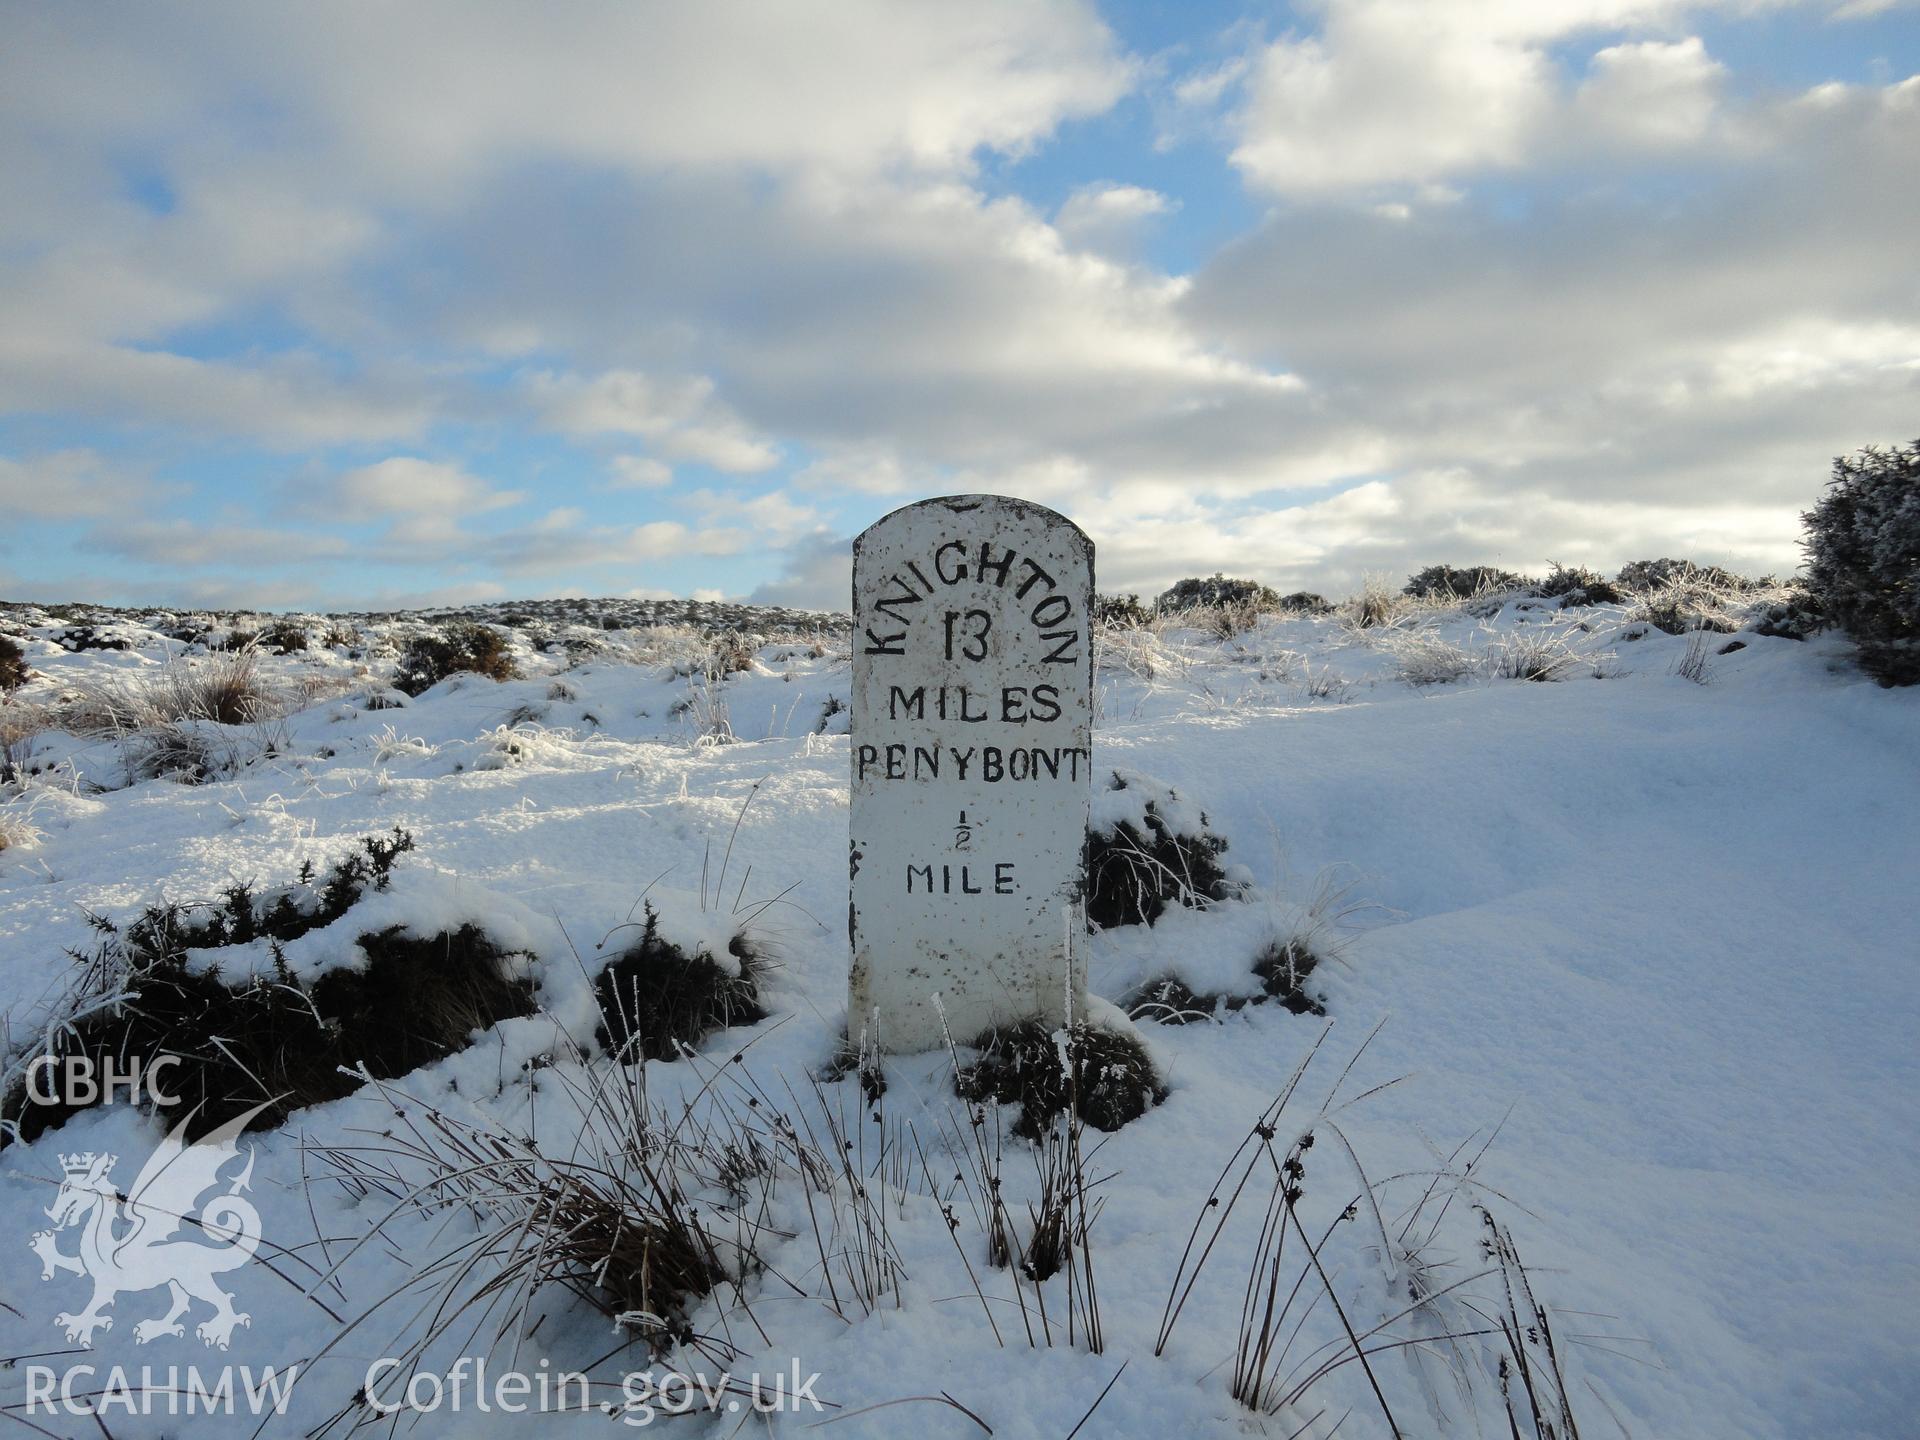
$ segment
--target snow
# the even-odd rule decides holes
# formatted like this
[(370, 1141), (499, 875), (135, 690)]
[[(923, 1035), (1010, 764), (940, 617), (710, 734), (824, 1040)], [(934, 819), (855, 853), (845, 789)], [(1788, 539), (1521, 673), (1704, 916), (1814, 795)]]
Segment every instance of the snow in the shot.
[[(1920, 1187), (1920, 980), (1911, 902), (1920, 849), (1920, 692), (1882, 690), (1857, 673), (1840, 638), (1715, 637), (1705, 686), (1674, 673), (1688, 640), (1632, 625), (1620, 606), (1554, 611), (1430, 617), (1424, 634), (1476, 658), (1519, 635), (1548, 634), (1583, 658), (1558, 684), (1496, 680), (1480, 662), (1450, 681), (1409, 684), (1395, 632), (1350, 633), (1332, 619), (1281, 619), (1228, 643), (1178, 629), (1131, 638), (1100, 670), (1095, 770), (1153, 777), (1225, 837), (1255, 886), (1248, 900), (1076, 940), (1100, 1006), (1168, 974), (1205, 993), (1253, 994), (1252, 959), (1271, 941), (1305, 935), (1332, 958), (1312, 978), (1333, 1025), (1276, 1145), (1310, 1123), (1325, 1097), (1369, 1176), (1410, 1207), (1439, 1156), (1498, 1134), (1421, 1260), (1456, 1278), (1478, 1266), (1473, 1200), (1509, 1225), (1544, 1296), (1560, 1308), (1583, 1433), (1793, 1439), (1907, 1434), (1920, 1407), (1920, 1250), (1910, 1214)], [(33, 1043), (89, 938), (88, 911), (123, 918), (150, 900), (210, 900), (235, 879), (269, 889), (398, 824), (416, 838), (387, 889), (286, 948), (298, 975), (356, 961), (356, 936), (393, 924), (423, 935), (471, 922), (532, 957), (546, 1014), (507, 1022), (393, 1090), (543, 1136), (579, 1128), (569, 1076), (594, 1074), (590, 981), (652, 901), (668, 939), (721, 961), (741, 926), (772, 954), (761, 1025), (709, 1036), (695, 1060), (645, 1066), (650, 1100), (669, 1107), (740, 1084), (807, 1097), (845, 1027), (847, 741), (845, 648), (768, 645), (750, 670), (710, 683), (618, 631), (578, 664), (516, 644), (524, 680), (448, 680), (400, 708), (367, 709), (393, 661), (327, 651), (267, 660), (271, 673), (338, 685), (286, 720), (272, 755), (234, 726), (240, 769), (207, 785), (125, 780), (117, 741), (48, 732), (33, 750), (46, 769), (0, 809), (40, 837), (0, 853), (0, 1034), (11, 1048)], [(1264, 1005), (1184, 1027), (1138, 1024), (1170, 1086), (1166, 1102), (1102, 1143), (1094, 1253), (1107, 1347), (1028, 1349), (1006, 1271), (988, 1271), (964, 1200), (960, 1236), (1006, 1345), (998, 1345), (938, 1205), (917, 1190), (896, 1198), (901, 1296), (849, 1321), (769, 1280), (746, 1288), (766, 1341), (735, 1312), (736, 1374), (800, 1366), (842, 1410), (946, 1392), (1005, 1436), (1064, 1436), (1127, 1362), (1082, 1435), (1262, 1434), (1226, 1387), (1259, 1199), (1232, 1219), (1162, 1357), (1152, 1353), (1182, 1247), (1220, 1169), (1328, 1023)], [(136, 1346), (131, 1330), (164, 1296), (125, 1294), (93, 1353), (32, 1363), (266, 1365), (318, 1354), (359, 1313), (442, 1240), (436, 1224), (364, 1247), (311, 1299), (315, 1236), (360, 1236), (382, 1211), (323, 1180), (301, 1148), (397, 1124), (372, 1087), (259, 1137), (253, 1194), (286, 1278), (255, 1264), (234, 1278), (253, 1319), (223, 1355), (189, 1338)], [(0, 1356), (65, 1350), (52, 1316), (84, 1299), (75, 1276), (44, 1282), (29, 1245), (67, 1150), (114, 1152), (123, 1184), (162, 1135), (162, 1123), (123, 1104), (87, 1112), (0, 1160)], [(911, 1128), (940, 1172), (939, 1136), (966, 1120), (940, 1053), (887, 1059), (883, 1124), (867, 1121), (854, 1078), (821, 1083), (854, 1129)], [(344, 1404), (405, 1322), (390, 1306), (320, 1360), (264, 1434), (304, 1435)], [(181, 647), (132, 622), (112, 626), (134, 649), (75, 653), (35, 642), (26, 703), (53, 703), (64, 684), (148, 671)], [(1364, 1214), (1328, 1250), (1340, 1292), (1371, 1325), (1398, 1311), (1417, 1261), (1369, 1247)], [(1431, 1354), (1408, 1349), (1378, 1362), (1409, 1433), (1472, 1433), (1454, 1380)], [(617, 1345), (605, 1316), (560, 1296), (521, 1365), (584, 1366)], [(934, 1399), (836, 1422), (840, 1435), (979, 1434), (971, 1419)], [(819, 1267), (798, 1186), (772, 1200), (770, 1261), (807, 1288)], [(1345, 1437), (1388, 1433), (1356, 1365), (1316, 1391)], [(1357, 1192), (1330, 1144), (1309, 1152), (1303, 1217), (1313, 1230)], [(400, 1419), (421, 1434), (535, 1436), (553, 1419), (467, 1412)], [(1024, 1142), (1008, 1140), (1004, 1168), (1019, 1217), (1036, 1178)], [(180, 1433), (164, 1414), (102, 1417), (116, 1438)], [(15, 1412), (59, 1435), (100, 1433), (89, 1419)], [(195, 1433), (251, 1435), (256, 1419), (195, 1416)], [(21, 1364), (0, 1374), (0, 1405), (20, 1405), (27, 1380)], [(1108, 823), (1147, 791), (1096, 791)], [(695, 1317), (709, 1329), (733, 1297), (715, 1297)], [(793, 1434), (823, 1417), (801, 1413), (772, 1423)], [(1284, 1437), (1312, 1412), (1264, 1422)], [(594, 1373), (641, 1368), (632, 1351)]]

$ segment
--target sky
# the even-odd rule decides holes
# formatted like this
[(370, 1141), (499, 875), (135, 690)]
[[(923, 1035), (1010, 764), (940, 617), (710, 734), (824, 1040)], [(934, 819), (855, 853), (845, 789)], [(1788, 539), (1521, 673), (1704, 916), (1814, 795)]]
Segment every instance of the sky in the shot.
[(1841, 452), (1920, 436), (1920, 8), (1895, 0), (1316, 0), (1291, 6), (1195, 0), (778, 0), (87, 4), (0, 2), (0, 599), (259, 608), (367, 609), (565, 595), (730, 598), (844, 609), (850, 538), (883, 513), (923, 496), (988, 490), (1052, 505), (1093, 535), (1100, 589), (1151, 594), (1182, 576), (1222, 572), (1334, 595), (1432, 563), (1600, 567), (1667, 554), (1784, 575), (1799, 564), (1799, 522)]

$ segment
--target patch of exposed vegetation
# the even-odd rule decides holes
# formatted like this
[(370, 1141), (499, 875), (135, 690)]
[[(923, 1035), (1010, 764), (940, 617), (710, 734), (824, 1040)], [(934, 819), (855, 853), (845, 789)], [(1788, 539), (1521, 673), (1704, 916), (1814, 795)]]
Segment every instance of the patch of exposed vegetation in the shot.
[[(533, 1010), (533, 985), (523, 974), (525, 956), (504, 950), (473, 924), (422, 939), (390, 926), (358, 937), (365, 967), (329, 969), (308, 983), (292, 977), (280, 948), (285, 942), (347, 916), (366, 889), (384, 889), (395, 858), (411, 847), (411, 838), (398, 829), (389, 837), (370, 837), (319, 880), (308, 869), (297, 884), (259, 896), (236, 884), (218, 904), (150, 906), (124, 928), (101, 916), (91, 920), (101, 939), (93, 951), (72, 957), (84, 968), (70, 1018), (52, 1029), (42, 1053), (118, 1063), (178, 1056), (165, 1081), (183, 1112), (197, 1108), (190, 1134), (201, 1135), (265, 1103), (248, 1128), (271, 1128), (294, 1111), (351, 1093), (363, 1082), (352, 1072), (363, 1066), (375, 1078), (394, 1078), (461, 1048), (474, 1031)], [(33, 1138), (83, 1108), (29, 1098), (21, 1064), (0, 1103), (0, 1140)], [(274, 969), (232, 983), (222, 977), (216, 951), (265, 940), (274, 956)]]
[(1037, 1141), (1058, 1114), (1071, 1113), (1098, 1130), (1115, 1131), (1164, 1099), (1167, 1091), (1138, 1037), (1081, 1022), (1061, 1028), (1033, 1019), (993, 1030), (971, 1042), (978, 1057), (956, 1070), (956, 1090), (964, 1100), (1018, 1105), (1021, 1111), (1013, 1126), (1015, 1133)]
[(1204, 812), (1190, 809), (1170, 787), (1157, 787), (1143, 776), (1114, 772), (1107, 790), (1148, 789), (1137, 818), (1116, 818), (1102, 824), (1097, 818), (1087, 840), (1085, 909), (1090, 929), (1107, 929), (1122, 925), (1153, 924), (1171, 903), (1191, 908), (1228, 898), (1232, 891), (1219, 859), (1228, 848), (1227, 840), (1210, 829)]
[(457, 622), (440, 631), (415, 637), (402, 655), (394, 679), (395, 688), (415, 697), (454, 674), (471, 673), (499, 682), (518, 678), (506, 638), (491, 626), (472, 622)]
[(1886, 451), (1873, 447), (1836, 459), (1828, 491), (1806, 516), (1809, 588), (1829, 616), (1846, 630), (1858, 648), (1861, 666), (1885, 687), (1920, 683), (1920, 439)]
[(1428, 566), (1409, 577), (1401, 594), (1420, 599), (1469, 599), (1490, 593), (1527, 588), (1533, 583), (1523, 576), (1488, 565), (1461, 567), (1440, 564)]
[(1563, 608), (1621, 603), (1625, 597), (1620, 589), (1600, 574), (1583, 566), (1564, 566), (1556, 562), (1545, 579), (1538, 583), (1538, 593), (1544, 598), (1559, 598)]
[(759, 1004), (759, 979), (765, 959), (743, 935), (735, 935), (729, 946), (729, 964), (705, 953), (689, 954), (659, 934), (659, 915), (650, 903), (645, 903), (640, 938), (606, 965), (594, 982), (602, 1019), (596, 1035), (601, 1045), (624, 1061), (639, 1059), (673, 1060), (714, 1030), (758, 1022), (766, 1016)]
[(1153, 608), (1159, 614), (1176, 614), (1196, 610), (1250, 607), (1255, 611), (1279, 609), (1280, 597), (1270, 587), (1252, 580), (1231, 578), (1217, 572), (1213, 577), (1182, 579), (1158, 596)]
[(8, 636), (0, 635), (0, 692), (15, 689), (24, 684), (29, 674), (25, 651), (17, 641)]

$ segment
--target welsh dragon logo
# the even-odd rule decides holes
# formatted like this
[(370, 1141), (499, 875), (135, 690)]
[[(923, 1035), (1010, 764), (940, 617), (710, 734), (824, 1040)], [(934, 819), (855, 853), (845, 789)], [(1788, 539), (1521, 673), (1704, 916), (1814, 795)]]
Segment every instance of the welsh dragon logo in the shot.
[[(240, 1194), (250, 1187), (254, 1159), (250, 1146), (244, 1168), (219, 1195), (203, 1199), (220, 1181), (220, 1170), (240, 1156), (236, 1140), (258, 1109), (232, 1120), (193, 1144), (184, 1138), (193, 1113), (176, 1126), (148, 1160), (129, 1190), (122, 1194), (111, 1178), (118, 1156), (89, 1153), (60, 1156), (64, 1178), (53, 1204), (44, 1212), (55, 1225), (34, 1235), (30, 1246), (41, 1260), (43, 1282), (65, 1271), (91, 1279), (94, 1293), (84, 1310), (54, 1317), (68, 1340), (90, 1348), (96, 1331), (111, 1330), (114, 1318), (105, 1313), (119, 1295), (168, 1288), (171, 1302), (165, 1314), (137, 1322), (133, 1332), (136, 1343), (185, 1334), (182, 1322), (196, 1300), (212, 1307), (214, 1313), (196, 1326), (196, 1335), (208, 1345), (226, 1350), (236, 1327), (250, 1325), (250, 1315), (234, 1309), (234, 1298), (216, 1278), (246, 1263), (256, 1253), (261, 1233), (258, 1211)], [(56, 1247), (57, 1232), (80, 1227), (78, 1253), (66, 1254)]]

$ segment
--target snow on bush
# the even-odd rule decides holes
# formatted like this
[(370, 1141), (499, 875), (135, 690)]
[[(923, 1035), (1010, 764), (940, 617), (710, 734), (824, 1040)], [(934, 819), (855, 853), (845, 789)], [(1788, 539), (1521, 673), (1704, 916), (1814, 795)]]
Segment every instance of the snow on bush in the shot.
[(16, 689), (25, 682), (29, 673), (24, 649), (18, 641), (10, 636), (0, 634), (0, 691)]
[(1090, 928), (1098, 930), (1127, 925), (1152, 924), (1171, 905), (1193, 907), (1229, 897), (1234, 889), (1218, 858), (1227, 850), (1227, 840), (1210, 829), (1204, 811), (1163, 783), (1131, 770), (1114, 770), (1106, 787), (1093, 795), (1087, 858), (1086, 916)]
[(475, 1031), (533, 1011), (533, 951), (526, 944), (548, 938), (503, 902), (487, 903), (481, 891), (446, 888), (444, 877), (426, 875), (404, 887), (392, 885), (393, 862), (412, 847), (411, 836), (396, 829), (390, 837), (369, 837), (321, 877), (308, 865), (295, 883), (258, 894), (237, 882), (217, 904), (156, 903), (125, 924), (94, 917), (100, 940), (92, 953), (73, 956), (83, 975), (33, 1054), (12, 1056), (0, 1088), (0, 1139), (31, 1139), (84, 1106), (30, 1100), (23, 1079), (33, 1056), (178, 1056), (176, 1093), (195, 1110), (191, 1134), (199, 1135), (264, 1105), (248, 1124), (269, 1129), (295, 1110), (345, 1095), (360, 1087), (359, 1068), (380, 1079), (402, 1075), (465, 1045)]
[(506, 638), (492, 626), (466, 620), (414, 638), (401, 658), (394, 680), (395, 687), (415, 697), (452, 675), (471, 672), (499, 682), (518, 676)]
[(1538, 593), (1544, 598), (1560, 598), (1563, 608), (1618, 603), (1623, 599), (1621, 591), (1597, 572), (1582, 566), (1564, 566), (1556, 562), (1545, 579), (1538, 584)]
[(1526, 577), (1491, 566), (1483, 565), (1457, 568), (1446, 564), (1429, 565), (1408, 578), (1402, 590), (1405, 596), (1424, 599), (1471, 599), (1491, 593), (1525, 588), (1532, 584)]
[(1828, 491), (1806, 516), (1809, 589), (1858, 647), (1861, 666), (1884, 686), (1920, 684), (1920, 439), (1911, 445), (1884, 450), (1873, 447), (1836, 459)]
[(759, 997), (760, 981), (767, 965), (765, 950), (751, 938), (749, 920), (691, 894), (654, 887), (643, 901), (638, 931), (598, 974), (593, 985), (600, 1012), (599, 1043), (624, 1063), (642, 1059), (675, 1060), (711, 1032), (764, 1019)]

